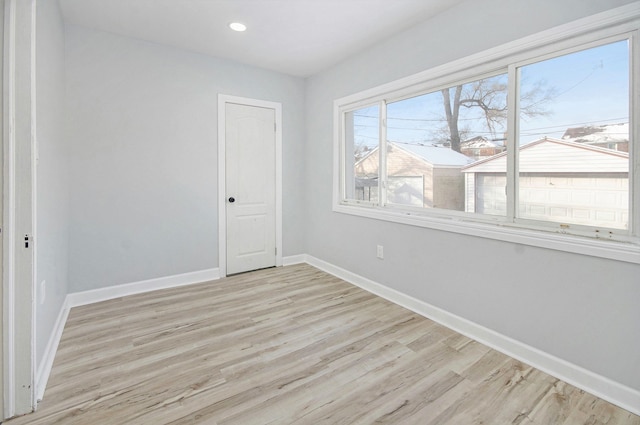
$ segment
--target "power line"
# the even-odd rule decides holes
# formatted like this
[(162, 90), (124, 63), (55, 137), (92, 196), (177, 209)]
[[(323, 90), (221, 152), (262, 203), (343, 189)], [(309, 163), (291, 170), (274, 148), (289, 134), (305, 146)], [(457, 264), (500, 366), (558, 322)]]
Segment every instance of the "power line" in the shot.
[[(589, 121), (558, 124), (553, 126), (543, 127), (528, 128), (520, 130), (522, 134), (528, 134), (529, 132), (546, 130), (553, 131), (560, 131), (579, 126), (592, 126), (597, 127), (599, 123), (616, 122), (619, 124), (628, 124), (628, 117), (619, 117), (617, 118), (603, 119), (596, 121)], [(387, 129), (411, 131), (433, 131), (433, 128), (418, 128), (396, 127), (387, 126)], [(380, 128), (376, 125), (354, 124), (354, 127), (363, 128)], [(476, 134), (492, 134), (495, 132), (475, 130), (469, 132)], [(626, 133), (609, 133), (612, 134), (628, 134)], [(623, 120), (627, 121), (621, 122)]]
[[(597, 126), (593, 121), (586, 121), (582, 122), (563, 124), (559, 124), (554, 126), (546, 127), (542, 127), (525, 129), (521, 131), (529, 131), (549, 129), (559, 128), (560, 129), (564, 129), (576, 126)], [(618, 117), (620, 118), (615, 118), (598, 120), (599, 123), (608, 122), (617, 122), (620, 124), (628, 124), (628, 117)], [(623, 120), (626, 120), (626, 122), (619, 122)]]
[[(387, 116), (387, 120), (398, 120), (407, 121), (430, 122), (446, 122), (446, 119), (442, 118), (434, 119), (412, 118), (391, 117)], [(470, 121), (483, 120), (483, 118), (477, 118), (458, 118), (458, 121)], [(367, 115), (354, 115), (354, 117), (368, 118), (372, 118), (379, 119), (379, 116)]]

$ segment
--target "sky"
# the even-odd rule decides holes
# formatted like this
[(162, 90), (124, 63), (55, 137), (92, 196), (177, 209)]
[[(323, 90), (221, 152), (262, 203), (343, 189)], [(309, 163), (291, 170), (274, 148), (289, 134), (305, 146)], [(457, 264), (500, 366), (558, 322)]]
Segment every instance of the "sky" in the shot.
[(554, 87), (557, 93), (548, 104), (551, 115), (521, 122), (521, 137), (528, 139), (544, 136), (561, 137), (567, 127), (575, 127), (587, 124), (611, 124), (629, 122), (629, 49), (627, 40), (598, 47), (530, 65), (522, 69), (523, 78), (544, 78), (550, 86)]
[[(588, 125), (597, 125), (623, 123), (629, 121), (629, 45), (625, 40), (533, 63), (521, 68), (520, 93), (528, 93), (536, 85), (540, 87), (539, 93), (548, 95), (546, 100), (536, 105), (546, 112), (545, 116), (522, 117), (520, 121), (520, 145), (547, 136), (561, 138), (567, 128)], [(388, 140), (411, 144), (432, 143), (443, 140), (447, 136), (442, 94), (437, 91), (412, 98), (388, 104), (387, 111), (388, 122), (387, 135)], [(460, 109), (459, 129), (466, 129), (467, 138), (482, 136), (501, 144), (507, 129), (497, 124), (492, 132), (487, 128), (482, 111), (477, 107)], [(356, 110), (354, 126), (356, 145), (376, 146), (378, 142), (378, 106)], [(491, 78), (486, 84), (507, 84), (506, 73)], [(496, 104), (503, 105), (507, 102), (505, 93), (495, 99)], [(466, 85), (465, 90), (470, 89), (471, 85)]]

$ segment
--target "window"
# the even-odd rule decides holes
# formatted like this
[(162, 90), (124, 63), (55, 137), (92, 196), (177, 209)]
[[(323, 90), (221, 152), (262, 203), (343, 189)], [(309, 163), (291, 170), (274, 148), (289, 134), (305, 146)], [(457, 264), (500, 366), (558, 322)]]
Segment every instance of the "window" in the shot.
[[(457, 211), (465, 211), (465, 184), (462, 169), (489, 152), (501, 152), (505, 149), (504, 136), (506, 130), (507, 90), (507, 74), (503, 73), (498, 75), (480, 79), (394, 102), (387, 103), (386, 199), (389, 204), (408, 205)], [(485, 114), (487, 108), (492, 110)]]
[[(518, 218), (556, 222), (566, 227), (576, 225), (593, 226), (597, 228), (629, 229), (629, 43), (627, 39), (532, 63), (520, 68), (519, 154), (518, 169)], [(545, 116), (535, 119), (529, 117), (542, 103), (533, 103), (531, 112), (521, 98), (536, 91), (535, 81), (544, 81), (555, 89), (539, 102), (547, 103)]]
[[(336, 211), (413, 224), (588, 253), (578, 245), (596, 247), (591, 241), (604, 239), (621, 243), (607, 245), (603, 250), (624, 250), (623, 258), (639, 263), (640, 203), (633, 193), (640, 190), (639, 177), (632, 172), (640, 162), (634, 124), (638, 121), (637, 82), (632, 80), (634, 61), (639, 61), (636, 45), (639, 12), (625, 14), (614, 27), (601, 28), (594, 17), (589, 34), (584, 32), (567, 38), (567, 26), (453, 63), (373, 90), (336, 101), (336, 147), (340, 157), (334, 207)], [(603, 255), (620, 259), (619, 253)]]

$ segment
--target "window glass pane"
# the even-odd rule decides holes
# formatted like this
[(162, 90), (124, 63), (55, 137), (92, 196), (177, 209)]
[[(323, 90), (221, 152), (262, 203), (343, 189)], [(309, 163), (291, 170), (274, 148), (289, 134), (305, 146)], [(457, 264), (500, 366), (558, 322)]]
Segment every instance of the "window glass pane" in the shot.
[(380, 109), (378, 105), (374, 105), (345, 113), (345, 199), (349, 199), (376, 202), (378, 198), (379, 164), (379, 143)]
[(621, 41), (532, 64), (521, 68), (520, 90), (520, 112), (518, 202), (517, 215), (522, 218), (556, 222), (569, 226), (574, 224), (623, 229), (628, 228), (629, 204), (629, 50), (628, 41)]
[[(507, 74), (503, 74), (388, 104), (387, 113), (387, 199), (389, 203), (422, 207), (502, 215), (506, 214), (505, 185), (506, 162), (504, 158), (500, 164), (495, 163), (491, 170), (477, 169), (473, 166), (493, 156), (504, 157), (507, 109)], [(490, 189), (478, 193), (477, 189), (483, 185), (493, 185)], [(482, 183), (478, 187), (478, 177)], [(483, 172), (491, 175), (484, 176)]]

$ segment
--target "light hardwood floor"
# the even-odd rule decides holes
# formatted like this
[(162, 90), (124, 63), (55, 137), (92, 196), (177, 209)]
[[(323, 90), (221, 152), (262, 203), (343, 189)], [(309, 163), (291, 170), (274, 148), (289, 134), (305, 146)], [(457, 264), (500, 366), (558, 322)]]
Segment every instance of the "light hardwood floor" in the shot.
[(550, 376), (424, 318), (305, 264), (254, 272), (196, 285), (142, 294), (71, 309), (44, 398), (35, 414), (8, 421), (5, 425), (210, 424), (224, 425), (281, 424), (506, 424), (640, 424), (640, 418)]

